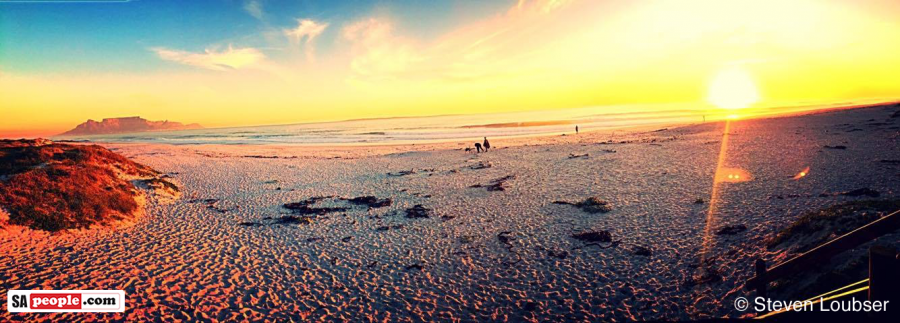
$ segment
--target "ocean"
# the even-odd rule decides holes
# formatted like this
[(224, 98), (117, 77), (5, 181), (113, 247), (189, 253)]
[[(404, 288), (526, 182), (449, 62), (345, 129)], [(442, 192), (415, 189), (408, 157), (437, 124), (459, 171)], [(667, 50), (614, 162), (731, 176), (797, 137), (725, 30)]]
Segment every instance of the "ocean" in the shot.
[[(607, 130), (643, 126), (697, 123), (724, 119), (735, 112), (694, 104), (669, 104), (652, 106), (609, 106), (538, 111), (461, 115), (345, 120), (347, 121), (220, 128), (64, 137), (57, 137), (53, 139), (81, 140), (92, 142), (125, 143), (208, 144), (276, 144), (326, 145), (405, 144), (477, 140), (483, 137), (494, 138), (574, 133), (576, 124), (581, 131)], [(760, 115), (804, 110), (797, 106), (790, 108), (772, 108), (756, 109), (753, 115)], [(808, 111), (811, 106), (805, 106)]]

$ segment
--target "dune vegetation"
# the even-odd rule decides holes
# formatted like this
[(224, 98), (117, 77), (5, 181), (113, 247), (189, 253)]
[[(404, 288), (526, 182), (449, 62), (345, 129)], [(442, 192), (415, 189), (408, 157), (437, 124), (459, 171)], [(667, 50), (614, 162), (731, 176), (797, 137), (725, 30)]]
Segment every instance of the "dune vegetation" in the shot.
[[(64, 144), (42, 139), (29, 140), (0, 140), (0, 205), (8, 214), (8, 219), (0, 219), (0, 225), (7, 224), (27, 226), (33, 229), (52, 231), (87, 228), (98, 225), (102, 226), (133, 218), (140, 213), (142, 194), (134, 185), (139, 181), (164, 181), (155, 170), (132, 161), (103, 147), (95, 145)], [(174, 186), (169, 181), (166, 186)]]

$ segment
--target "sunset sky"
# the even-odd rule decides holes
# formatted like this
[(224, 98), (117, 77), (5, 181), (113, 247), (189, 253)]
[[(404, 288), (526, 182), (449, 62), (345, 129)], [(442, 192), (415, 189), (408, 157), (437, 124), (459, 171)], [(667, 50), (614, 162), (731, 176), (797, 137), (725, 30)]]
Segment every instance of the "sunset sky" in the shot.
[(762, 0), (592, 1), (307, 1), (243, 0), (217, 1), (19, 2), (0, 1), (0, 137), (50, 135), (69, 129), (86, 120), (138, 115), (151, 120), (171, 120), (211, 127), (291, 123), (376, 117), (494, 112), (630, 104), (704, 102), (710, 79), (721, 70), (738, 67), (749, 74), (759, 91), (759, 104), (783, 104), (900, 97), (900, 2), (893, 0), (847, 1)]

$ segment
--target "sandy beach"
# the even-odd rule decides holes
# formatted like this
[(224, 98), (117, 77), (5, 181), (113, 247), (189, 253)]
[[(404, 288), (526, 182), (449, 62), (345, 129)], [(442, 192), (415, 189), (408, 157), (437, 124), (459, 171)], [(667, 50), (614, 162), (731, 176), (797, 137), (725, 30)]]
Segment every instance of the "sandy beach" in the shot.
[[(163, 321), (182, 320), (359, 321), (613, 321), (742, 317), (731, 304), (734, 297), (750, 295), (743, 282), (753, 276), (753, 260), (782, 261), (797, 251), (789, 248), (765, 248), (766, 241), (805, 213), (843, 202), (873, 198), (844, 193), (864, 188), (878, 193), (878, 199), (900, 199), (900, 118), (891, 118), (898, 106), (883, 106), (787, 117), (730, 121), (727, 149), (721, 149), (726, 122), (495, 140), (489, 152), (477, 154), (462, 150), (470, 143), (438, 143), (410, 146), (299, 146), (104, 144), (107, 148), (171, 176), (182, 188), (182, 197), (176, 201), (148, 200), (146, 214), (130, 226), (53, 234), (11, 226), (0, 229), (0, 282), (5, 289), (122, 289), (127, 293), (127, 313), (0, 313), (2, 320), (92, 320)], [(745, 180), (719, 183), (717, 199), (710, 201), (721, 150), (725, 151), (723, 165), (741, 171)], [(592, 197), (607, 202), (603, 210), (580, 208), (578, 203)], [(894, 233), (876, 241), (897, 246), (900, 234)], [(374, 195), (375, 200), (349, 199)]]

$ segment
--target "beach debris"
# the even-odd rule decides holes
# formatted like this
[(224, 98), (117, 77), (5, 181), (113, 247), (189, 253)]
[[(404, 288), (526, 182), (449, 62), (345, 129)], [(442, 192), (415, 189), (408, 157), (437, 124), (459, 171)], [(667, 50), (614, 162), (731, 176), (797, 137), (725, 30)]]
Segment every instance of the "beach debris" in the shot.
[[(205, 199), (193, 199), (187, 202), (192, 203), (201, 203), (206, 204), (206, 207), (219, 213), (224, 213), (238, 209), (240, 207), (236, 204), (232, 203), (218, 199), (212, 198), (207, 198)], [(233, 204), (229, 206), (223, 206), (223, 204)]]
[(340, 212), (344, 212), (348, 210), (348, 208), (342, 207), (310, 207), (309, 205), (300, 203), (288, 203), (283, 205), (283, 207), (291, 211), (292, 213), (300, 215), (324, 215), (329, 213)]
[(408, 175), (415, 174), (415, 171), (413, 170), (402, 170), (404, 171), (400, 171), (391, 173), (392, 172), (387, 173), (388, 176), (392, 176), (397, 177), (404, 176)]
[(652, 255), (652, 251), (650, 248), (643, 246), (638, 245), (634, 247), (633, 252), (635, 255), (648, 257)]
[(380, 226), (376, 228), (376, 231), (386, 231), (391, 230), (402, 229), (404, 226), (401, 224), (396, 224), (398, 225), (386, 226), (388, 225), (382, 226)]
[(428, 198), (432, 197), (432, 195), (430, 194), (426, 194), (418, 192), (415, 192), (410, 194), (417, 197)]
[(505, 260), (501, 263), (506, 266), (511, 266), (519, 263), (522, 261), (522, 257), (518, 253), (513, 250), (513, 246), (511, 242), (516, 239), (513, 232), (509, 231), (504, 231), (497, 234), (497, 238), (500, 243), (504, 245), (504, 246), (510, 254), (514, 255), (516, 260), (514, 261), (508, 261)]
[(893, 160), (883, 159), (879, 161), (882, 163), (896, 165), (900, 165), (900, 160)]
[(589, 156), (589, 154), (588, 153), (580, 154), (574, 154), (570, 153), (568, 157), (569, 159), (584, 158), (588, 158)]
[(490, 162), (480, 161), (478, 163), (473, 165), (469, 166), (470, 169), (475, 170), (490, 168), (492, 167), (492, 164)]
[(504, 232), (500, 232), (497, 236), (497, 238), (500, 242), (501, 243), (511, 247), (511, 241), (515, 240), (515, 239), (512, 232), (510, 231), (502, 231)]
[(458, 238), (458, 242), (461, 244), (466, 244), (471, 243), (475, 241), (475, 236), (469, 235), (463, 235), (465, 236), (461, 236)]
[(253, 222), (247, 222), (246, 221), (238, 223), (239, 226), (252, 227), (262, 226), (262, 224), (261, 223)]
[(833, 146), (827, 145), (822, 146), (827, 149), (840, 150), (846, 150), (847, 148), (846, 146), (842, 145), (837, 145)]
[[(571, 248), (574, 250), (581, 249), (590, 246), (596, 246), (602, 249), (612, 248), (617, 246), (621, 243), (618, 240), (614, 241), (610, 232), (603, 230), (597, 231), (589, 230), (570, 235), (572, 238), (584, 242), (584, 245)], [(607, 244), (605, 246), (601, 244)]]
[(275, 224), (280, 224), (284, 225), (291, 224), (310, 224), (313, 222), (313, 218), (309, 216), (300, 216), (288, 215), (280, 217), (276, 220)]
[(405, 212), (407, 218), (429, 218), (433, 211), (430, 209), (426, 208), (420, 204), (416, 204), (411, 208), (406, 209)]
[(602, 149), (601, 152), (608, 153), (614, 153), (618, 152), (616, 150), (608, 149)]
[(716, 233), (716, 235), (733, 235), (744, 231), (748, 229), (747, 228), (744, 224), (739, 224), (737, 225), (725, 226), (719, 229)]
[(548, 251), (548, 256), (560, 259), (565, 259), (569, 255), (568, 251), (562, 250), (557, 250), (551, 249), (549, 250)]
[(282, 156), (262, 155), (243, 155), (245, 156), (240, 156), (244, 158), (267, 159), (296, 159), (300, 157), (296, 156)]
[(298, 202), (283, 204), (283, 207), (289, 210), (294, 214), (303, 215), (323, 215), (335, 212), (344, 212), (349, 209), (345, 207), (311, 207), (311, 205), (328, 198), (333, 198), (333, 196), (314, 196)]
[(855, 197), (863, 196), (874, 197), (879, 197), (881, 193), (877, 191), (869, 188), (860, 188), (853, 190), (849, 191), (840, 193), (840, 195)]
[(424, 267), (423, 265), (416, 263), (417, 264), (413, 264), (405, 266), (405, 269), (406, 271), (417, 270), (421, 271)]
[(442, 221), (448, 221), (453, 219), (457, 217), (456, 216), (450, 215), (443, 215), (440, 217)]
[(304, 200), (297, 202), (291, 204), (304, 205), (309, 205), (314, 204), (322, 200), (329, 199), (327, 198), (332, 198), (335, 196), (313, 196), (315, 197), (310, 197)]
[(341, 200), (344, 200), (352, 204), (359, 205), (363, 205), (372, 208), (377, 208), (389, 206), (392, 204), (392, 199), (388, 198), (380, 199), (374, 196), (359, 196), (361, 197), (347, 198), (341, 198)]
[(604, 201), (597, 197), (589, 197), (583, 201), (574, 203), (566, 201), (555, 201), (551, 203), (555, 204), (568, 205), (574, 206), (581, 209), (586, 212), (593, 214), (602, 213), (606, 213), (611, 211), (611, 205), (606, 201)]
[(612, 242), (612, 238), (611, 234), (607, 231), (604, 230), (596, 231), (591, 230), (578, 233), (572, 235), (572, 237), (578, 240), (585, 242), (594, 242), (592, 243), (600, 242), (607, 243)]
[(694, 202), (694, 204), (704, 204), (705, 202), (706, 201), (702, 198), (697, 198)]
[(472, 188), (484, 188), (488, 191), (506, 191), (506, 182), (516, 177), (513, 175), (508, 175), (501, 178), (496, 179), (492, 181), (488, 185), (476, 184), (469, 187)]
[(349, 236), (342, 238), (341, 241), (346, 243), (347, 242), (351, 241), (352, 237), (353, 236)]
[(532, 312), (538, 310), (540, 305), (538, 302), (532, 301), (527, 301), (522, 307), (525, 311)]

